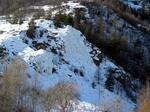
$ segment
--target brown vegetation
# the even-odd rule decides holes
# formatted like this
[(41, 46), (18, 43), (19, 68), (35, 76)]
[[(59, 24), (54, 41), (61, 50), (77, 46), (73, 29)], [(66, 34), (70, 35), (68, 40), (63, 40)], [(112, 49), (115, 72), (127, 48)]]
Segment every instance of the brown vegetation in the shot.
[(23, 60), (19, 58), (17, 58), (10, 64), (9, 64), (1, 80), (0, 89), (1, 89), (0, 94), (0, 106), (1, 104), (0, 112), (35, 112), (37, 111), (37, 107), (40, 103), (41, 104), (44, 106), (44, 110), (47, 112), (50, 112), (52, 108), (60, 111), (63, 112), (69, 111), (72, 107), (71, 101), (76, 101), (77, 98), (78, 100), (78, 95), (76, 86), (74, 84), (70, 83), (61, 82), (57, 84), (53, 87), (51, 88), (47, 91), (43, 91), (41, 90), (41, 86), (38, 80), (38, 75), (35, 75), (33, 78), (32, 83), (30, 86), (26, 84), (27, 76), (27, 71), (26, 73), (27, 66)]
[(3, 14), (9, 14), (19, 9), (20, 8), (24, 7), (28, 7), (32, 5), (46, 5), (44, 4), (49, 5), (47, 4), (52, 5), (58, 5), (62, 3), (63, 2), (68, 1), (66, 0), (0, 0), (0, 15)]
[(144, 89), (142, 89), (138, 100), (139, 102), (139, 108), (138, 112), (150, 112), (150, 84), (148, 81), (145, 87), (142, 88)]
[(29, 27), (26, 33), (29, 38), (33, 39), (35, 35), (35, 28), (36, 30), (34, 19), (31, 19), (31, 20), (28, 25), (29, 25)]
[(78, 96), (77, 89), (75, 85), (71, 83), (59, 82), (61, 83), (59, 83), (55, 86), (54, 87), (49, 89), (48, 91), (44, 93), (44, 103), (45, 111), (48, 112), (52, 109), (56, 108), (57, 109), (61, 111), (59, 112), (66, 112), (70, 110), (72, 106), (71, 105), (71, 101), (75, 100), (74, 101), (78, 98)]
[[(119, 16), (120, 16), (128, 22), (137, 28), (144, 31), (148, 33), (150, 33), (150, 14), (146, 12), (143, 10), (142, 9), (140, 13), (140, 11), (138, 12), (135, 10), (122, 3), (122, 1), (118, 0), (93, 0), (92, 3), (97, 4), (102, 4), (106, 6), (119, 14)], [(85, 1), (85, 3), (89, 1), (87, 0), (82, 0), (84, 4)], [(138, 26), (140, 23), (140, 27)]]
[(1, 106), (0, 111), (3, 112), (10, 112), (17, 109), (17, 108), (20, 104), (20, 100), (21, 100), (20, 98), (22, 97), (21, 90), (26, 79), (26, 65), (22, 60), (18, 59), (14, 60), (11, 64), (9, 64), (2, 80), (0, 95), (0, 104)]

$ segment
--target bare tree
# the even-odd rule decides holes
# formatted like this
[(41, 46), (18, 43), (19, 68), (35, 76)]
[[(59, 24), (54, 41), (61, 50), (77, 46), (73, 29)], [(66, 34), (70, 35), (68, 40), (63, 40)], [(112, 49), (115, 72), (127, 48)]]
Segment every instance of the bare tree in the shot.
[(14, 110), (18, 107), (20, 102), (21, 92), (20, 92), (26, 79), (26, 64), (20, 59), (15, 59), (12, 63), (7, 66), (7, 70), (5, 72), (3, 76), (4, 76), (2, 80), (0, 95), (0, 104), (1, 106), (0, 111), (3, 112), (10, 112)]
[(77, 88), (76, 88), (75, 84), (69, 83), (61, 82), (59, 83), (55, 86), (54, 87), (49, 89), (48, 91), (44, 93), (44, 104), (45, 110), (46, 112), (50, 112), (51, 109), (57, 109), (61, 111), (59, 112), (68, 112), (71, 108), (71, 101), (75, 101), (79, 96), (77, 92)]
[(42, 96), (42, 92), (40, 83), (38, 79), (39, 79), (39, 78), (38, 74), (37, 74), (33, 76), (32, 84), (30, 86), (28, 91), (29, 95), (29, 97), (31, 100), (31, 102), (30, 107), (33, 112), (36, 112), (37, 111), (37, 107), (40, 103), (41, 105)]

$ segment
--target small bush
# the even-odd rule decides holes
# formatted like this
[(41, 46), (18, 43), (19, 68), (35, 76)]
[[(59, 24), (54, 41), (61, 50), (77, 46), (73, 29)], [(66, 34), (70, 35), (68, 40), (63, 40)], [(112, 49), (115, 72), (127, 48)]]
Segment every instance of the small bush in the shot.
[(73, 21), (74, 19), (74, 27), (79, 30), (81, 29), (81, 24), (80, 26), (81, 20), (81, 18), (80, 11), (77, 11), (76, 9), (75, 14)]
[(88, 38), (90, 37), (91, 39), (92, 35), (92, 24), (91, 26), (90, 24), (86, 26), (84, 31), (84, 35)]
[(113, 91), (114, 90), (114, 86), (115, 82), (114, 83), (113, 73), (110, 73), (110, 74), (105, 83), (106, 88), (110, 91)]
[(18, 10), (14, 12), (11, 18), (9, 15), (7, 18), (8, 22), (10, 22), (12, 24), (22, 24), (23, 23), (23, 19), (24, 15), (21, 11)]
[(5, 31), (0, 31), (0, 34), (3, 34), (4, 32)]
[(45, 49), (47, 48), (47, 44), (45, 43), (38, 43), (34, 42), (33, 45), (37, 50), (42, 49), (46, 50)]
[(19, 21), (17, 17), (15, 16), (17, 15), (13, 15), (10, 19), (9, 22), (12, 24), (18, 24), (18, 20)]
[(45, 16), (45, 11), (42, 9), (38, 9), (35, 13), (33, 17), (35, 19), (40, 19), (40, 18)]
[(46, 13), (45, 18), (46, 20), (50, 20), (52, 16), (52, 11), (50, 9), (47, 14)]
[(8, 53), (5, 47), (1, 46), (0, 47), (0, 59), (4, 59), (4, 58)]
[(54, 25), (57, 27), (62, 27), (63, 23), (65, 25), (72, 25), (73, 27), (73, 17), (70, 15), (63, 14), (59, 14), (55, 16), (54, 21)]
[(60, 110), (60, 112), (65, 112), (71, 108), (71, 102), (72, 100), (76, 100), (78, 98), (78, 94), (76, 88), (77, 87), (73, 84), (71, 83), (67, 83), (61, 82), (59, 83), (55, 86), (52, 88), (51, 88), (46, 92), (45, 92), (43, 96), (44, 96), (44, 103), (45, 111), (48, 112), (55, 107), (57, 107), (58, 110)]
[(7, 69), (4, 74), (3, 77), (0, 89), (1, 89), (0, 94), (0, 106), (1, 104), (0, 112), (13, 112), (13, 110), (17, 110), (17, 109), (21, 103), (19, 102), (22, 102), (21, 96), (22, 98), (22, 94), (21, 90), (25, 87), (23, 85), (26, 79), (26, 64), (20, 59), (15, 59), (12, 63), (7, 66)]
[(35, 28), (36, 30), (34, 19), (32, 19), (29, 23), (29, 27), (26, 33), (29, 38), (33, 39), (35, 36)]

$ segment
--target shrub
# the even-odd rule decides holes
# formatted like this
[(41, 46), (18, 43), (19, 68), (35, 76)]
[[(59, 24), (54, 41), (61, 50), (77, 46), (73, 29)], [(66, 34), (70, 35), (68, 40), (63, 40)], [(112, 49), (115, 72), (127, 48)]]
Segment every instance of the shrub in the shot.
[(12, 24), (19, 24), (17, 23), (22, 24), (23, 22), (23, 18), (24, 16), (22, 12), (18, 10), (14, 12), (12, 16), (13, 17), (8, 17), (7, 20), (8, 18), (8, 22), (10, 22)]
[(71, 15), (61, 14), (59, 12), (59, 14), (55, 16), (54, 21), (54, 25), (57, 27), (62, 27), (63, 23), (65, 25), (72, 25), (73, 27), (73, 17)]
[(54, 25), (57, 27), (61, 27), (62, 25), (62, 21), (66, 20), (65, 19), (65, 16), (67, 16), (62, 14), (58, 14), (56, 15), (55, 16), (54, 21)]
[(76, 9), (75, 14), (73, 21), (74, 19), (74, 27), (79, 30), (81, 29), (81, 24), (80, 26), (81, 20), (81, 18), (80, 11), (77, 11)]
[(45, 12), (44, 9), (38, 9), (35, 13), (33, 17), (35, 19), (40, 19), (40, 18), (45, 16)]
[(4, 32), (5, 31), (1, 31), (0, 29), (0, 34), (3, 34)]
[(29, 27), (26, 33), (29, 38), (33, 39), (35, 36), (35, 28), (36, 30), (34, 19), (31, 19), (30, 23), (29, 21)]
[(76, 88), (77, 87), (73, 84), (71, 83), (67, 83), (61, 82), (59, 83), (55, 86), (54, 87), (49, 89), (48, 91), (43, 94), (44, 98), (44, 103), (45, 111), (48, 112), (55, 107), (57, 107), (58, 110), (60, 110), (60, 112), (65, 112), (71, 108), (71, 101), (76, 99), (78, 98), (78, 94)]
[(73, 24), (73, 17), (71, 15), (67, 15), (66, 22), (66, 24), (68, 24), (72, 26), (73, 26), (74, 22)]
[(91, 26), (90, 24), (86, 26), (84, 31), (84, 35), (88, 38), (90, 37), (91, 39), (92, 35), (92, 24)]
[(16, 15), (15, 14), (10, 18), (9, 22), (12, 24), (18, 24), (18, 20), (19, 21)]
[(23, 85), (26, 79), (26, 64), (20, 59), (15, 59), (12, 63), (7, 66), (7, 69), (4, 74), (3, 77), (0, 89), (1, 89), (0, 94), (0, 104), (1, 106), (0, 111), (3, 112), (11, 112), (15, 110), (17, 110), (17, 109), (20, 104), (20, 102), (22, 102), (20, 98), (22, 97), (22, 93), (21, 92), (22, 88), (24, 88), (24, 86)]
[(36, 41), (33, 45), (37, 50), (42, 49), (46, 50), (45, 49), (47, 48), (47, 44), (45, 43), (36, 43)]
[(51, 8), (45, 16), (45, 19), (48, 20), (50, 20), (52, 16), (52, 13)]
[(6, 57), (8, 53), (5, 47), (1, 46), (0, 47), (0, 59), (4, 59), (5, 55)]
[(113, 73), (110, 73), (110, 75), (108, 75), (108, 77), (105, 83), (106, 88), (110, 91), (113, 91), (114, 90), (114, 86), (115, 82), (113, 77)]
[(1, 104), (0, 112), (35, 112), (37, 111), (37, 107), (40, 103), (43, 107), (44, 105), (44, 109), (46, 112), (50, 112), (52, 108), (53, 109), (59, 110), (62, 112), (70, 111), (71, 108), (72, 110), (72, 101), (76, 101), (77, 98), (78, 100), (78, 95), (76, 86), (74, 84), (70, 83), (61, 82), (59, 83), (55, 86), (51, 88), (47, 91), (41, 91), (40, 84), (38, 81), (38, 76), (36, 75), (34, 75), (31, 85), (26, 85), (27, 76), (27, 72), (26, 71), (27, 67), (23, 60), (19, 59), (21, 58), (16, 58), (12, 63), (8, 65), (7, 69), (4, 74), (2, 80), (1, 78), (0, 93), (0, 106)]

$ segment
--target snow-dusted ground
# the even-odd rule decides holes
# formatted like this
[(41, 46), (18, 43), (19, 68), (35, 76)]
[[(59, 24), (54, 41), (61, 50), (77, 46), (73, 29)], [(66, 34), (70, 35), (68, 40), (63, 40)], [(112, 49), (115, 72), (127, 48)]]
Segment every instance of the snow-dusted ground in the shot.
[[(107, 90), (104, 85), (106, 78), (105, 74), (107, 74), (107, 70), (111, 68), (115, 68), (120, 69), (106, 58), (103, 58), (99, 66), (94, 63), (93, 59), (100, 60), (98, 56), (101, 54), (100, 50), (88, 42), (87, 42), (85, 38), (81, 33), (81, 32), (77, 30), (70, 26), (66, 26), (63, 28), (55, 28), (52, 21), (39, 19), (35, 21), (37, 27), (36, 31), (36, 35), (34, 39), (27, 37), (25, 32), (28, 28), (28, 22), (25, 22), (21, 25), (13, 25), (9, 23), (4, 20), (0, 20), (0, 31), (4, 31), (0, 36), (0, 46), (5, 46), (9, 54), (9, 58), (11, 59), (14, 57), (18, 56), (25, 60), (28, 65), (28, 71), (30, 76), (29, 81), (32, 81), (35, 75), (37, 76), (40, 83), (40, 86), (44, 89), (51, 87), (61, 81), (74, 82), (78, 87), (78, 91), (80, 95), (79, 103), (76, 110), (78, 112), (94, 112), (99, 112), (105, 108), (109, 108), (112, 112), (116, 112), (115, 108), (119, 98), (119, 103), (122, 103), (122, 108), (121, 112), (127, 112), (131, 111), (134, 107), (134, 103), (132, 103), (129, 99), (124, 96), (120, 96), (114, 93)], [(38, 49), (33, 45), (33, 41), (37, 43), (43, 43), (47, 45), (47, 48), (43, 49)], [(92, 83), (96, 81), (96, 76), (100, 76), (101, 82), (94, 87), (93, 88)], [(76, 5), (71, 2), (68, 4), (72, 6), (74, 9)], [(95, 105), (101, 108), (97, 111)], [(2, 62), (0, 66), (5, 66)], [(77, 6), (80, 7), (79, 3)]]
[(130, 7), (136, 10), (143, 8), (142, 7), (142, 1), (138, 0), (137, 1), (135, 0), (124, 0), (122, 1)]
[[(97, 74), (98, 70), (100, 70), (100, 74), (99, 75), (104, 77), (105, 72), (108, 72), (104, 70), (110, 66), (115, 67), (117, 67), (108, 60), (106, 62), (105, 60), (100, 64), (100, 68), (95, 65), (90, 54), (91, 48), (86, 45), (84, 41), (85, 41), (85, 39), (81, 34), (80, 32), (70, 26), (66, 26), (65, 28), (55, 29), (53, 28), (55, 27), (47, 27), (53, 22), (44, 20), (41, 23), (41, 20), (38, 20), (37, 23), (39, 27), (44, 28), (48, 30), (48, 32), (53, 32), (58, 34), (55, 38), (62, 39), (58, 41), (58, 44), (61, 40), (64, 47), (64, 51), (62, 57), (59, 56), (59, 54), (55, 54), (47, 50), (35, 50), (27, 44), (23, 43), (22, 36), (19, 31), (23, 31), (27, 29), (27, 24), (25, 23), (22, 25), (12, 25), (8, 23), (1, 23), (0, 28), (1, 31), (4, 31), (4, 33), (0, 35), (0, 45), (5, 46), (8, 50), (10, 55), (15, 56), (19, 56), (25, 60), (28, 63), (29, 67), (29, 74), (32, 76), (36, 74), (39, 74), (39, 81), (40, 81), (43, 88), (47, 88), (52, 86), (61, 81), (69, 81), (73, 82), (77, 84), (79, 88), (79, 92), (81, 97), (80, 101), (87, 102), (91, 104), (103, 106), (108, 106), (113, 105), (113, 104), (116, 100), (118, 96), (104, 88), (103, 86), (99, 85), (95, 88), (92, 88), (92, 83), (95, 79), (95, 75)], [(127, 101), (126, 99), (121, 99), (123, 103), (124, 108), (124, 112), (127, 110), (132, 109), (133, 107), (132, 103)], [(52, 73), (52, 68), (54, 68), (58, 69), (56, 73)], [(56, 42), (50, 42), (50, 45), (55, 46)], [(63, 62), (61, 58), (65, 59), (62, 59), (67, 61), (67, 63)], [(48, 41), (46, 37), (44, 41)], [(35, 68), (35, 63), (37, 66), (36, 70)]]
[(90, 17), (88, 11), (88, 9), (84, 6), (79, 3), (73, 2), (74, 1), (69, 1), (66, 3), (62, 3), (62, 6), (66, 8), (64, 8), (66, 14), (72, 14), (70, 13), (74, 14), (75, 9), (83, 9), (85, 12), (85, 17), (88, 18)]

